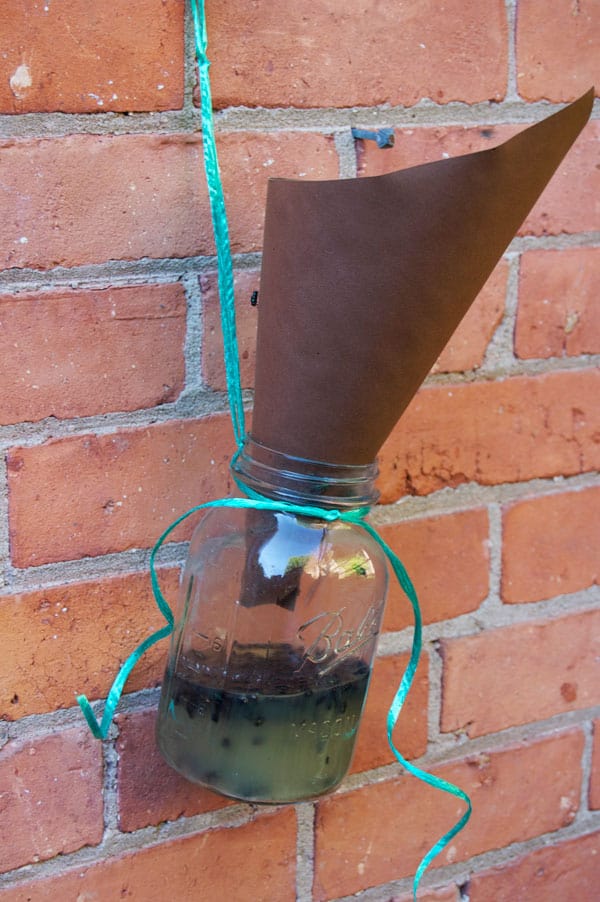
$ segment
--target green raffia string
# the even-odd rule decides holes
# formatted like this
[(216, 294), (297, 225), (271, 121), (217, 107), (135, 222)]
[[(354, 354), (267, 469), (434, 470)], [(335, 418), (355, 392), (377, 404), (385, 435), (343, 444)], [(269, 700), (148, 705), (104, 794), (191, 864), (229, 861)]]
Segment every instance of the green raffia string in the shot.
[[(363, 528), (383, 550), (401, 587), (412, 605), (414, 617), (414, 633), (410, 660), (387, 715), (387, 739), (394, 756), (406, 771), (429, 786), (455, 796), (466, 804), (466, 810), (457, 823), (439, 839), (420, 862), (413, 881), (413, 899), (416, 900), (419, 883), (429, 864), (467, 823), (472, 809), (469, 797), (459, 788), (441, 778), (432, 775), (406, 760), (396, 748), (392, 736), (400, 713), (413, 682), (422, 647), (422, 621), (417, 595), (400, 559), (365, 519), (369, 509), (341, 511), (271, 500), (258, 495), (239, 483), (249, 497), (220, 499), (195, 506), (179, 517), (164, 531), (151, 552), (150, 561), (151, 584), (157, 605), (166, 622), (165, 626), (155, 632), (140, 644), (122, 665), (107, 696), (101, 721), (97, 719), (85, 695), (78, 696), (77, 701), (94, 736), (99, 739), (106, 738), (125, 684), (133, 668), (149, 648), (173, 632), (174, 616), (160, 588), (156, 572), (156, 557), (163, 544), (177, 526), (194, 514), (214, 507), (229, 507), (288, 513), (295, 516), (317, 518), (330, 522), (338, 520), (353, 523)], [(202, 129), (205, 166), (216, 246), (227, 386), (234, 434), (238, 448), (234, 460), (239, 454), (245, 438), (244, 413), (240, 379), (235, 317), (232, 263), (226, 214), (217, 156), (213, 122), (208, 60), (206, 56), (207, 38), (203, 0), (191, 0), (196, 48), (200, 77)]]

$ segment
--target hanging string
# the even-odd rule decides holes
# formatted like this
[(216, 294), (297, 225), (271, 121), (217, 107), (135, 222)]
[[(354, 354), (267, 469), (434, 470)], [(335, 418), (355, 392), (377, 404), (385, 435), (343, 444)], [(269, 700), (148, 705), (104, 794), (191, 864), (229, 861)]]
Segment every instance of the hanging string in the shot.
[(217, 258), (219, 292), (227, 390), (234, 434), (236, 443), (239, 449), (245, 438), (245, 421), (239, 365), (239, 354), (235, 319), (234, 282), (228, 223), (216, 148), (212, 110), (212, 99), (209, 72), (210, 63), (207, 57), (207, 36), (204, 0), (190, 0), (194, 24), (195, 47), (199, 74), (204, 162)]
[[(122, 665), (107, 696), (102, 717), (99, 722), (85, 694), (78, 696), (77, 701), (94, 736), (99, 739), (106, 738), (127, 679), (138, 661), (149, 648), (172, 633), (174, 625), (173, 613), (161, 590), (156, 573), (156, 557), (164, 542), (181, 523), (193, 515), (214, 507), (227, 507), (289, 513), (295, 516), (317, 518), (331, 522), (338, 520), (354, 523), (368, 532), (384, 552), (401, 587), (411, 603), (414, 616), (414, 635), (409, 663), (391, 704), (387, 718), (387, 739), (395, 758), (407, 772), (428, 785), (458, 798), (465, 803), (466, 809), (459, 821), (439, 839), (420, 862), (413, 879), (413, 899), (416, 900), (420, 881), (427, 867), (469, 820), (472, 809), (469, 797), (458, 787), (421, 769), (404, 758), (394, 743), (393, 733), (406, 698), (413, 683), (422, 648), (422, 621), (417, 595), (400, 559), (366, 520), (367, 508), (341, 511), (277, 501), (259, 496), (240, 483), (240, 487), (251, 497), (219, 499), (194, 506), (171, 523), (159, 538), (150, 555), (151, 584), (157, 605), (166, 623), (140, 644)], [(190, 0), (194, 24), (195, 45), (200, 81), (202, 129), (204, 160), (216, 247), (227, 388), (237, 450), (234, 459), (240, 453), (245, 437), (245, 426), (235, 316), (233, 272), (227, 219), (216, 150), (209, 76), (209, 62), (206, 55), (207, 37), (203, 0)]]

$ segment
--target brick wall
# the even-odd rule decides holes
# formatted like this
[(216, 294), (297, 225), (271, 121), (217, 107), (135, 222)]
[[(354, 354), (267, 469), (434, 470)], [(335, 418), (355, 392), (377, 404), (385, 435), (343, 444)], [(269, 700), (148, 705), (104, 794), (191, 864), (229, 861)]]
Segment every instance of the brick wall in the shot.
[[(171, 519), (194, 503), (229, 492), (228, 462), (233, 445), (223, 390), (213, 248), (198, 132), (190, 24), (182, 0), (134, 0), (130, 3), (5, 0), (0, 11), (0, 360), (0, 559), (0, 900), (208, 900), (307, 902), (348, 899), (405, 902), (419, 856), (455, 821), (460, 804), (401, 774), (385, 744), (384, 716), (411, 647), (410, 615), (398, 589), (392, 589), (370, 696), (352, 773), (338, 793), (317, 803), (263, 810), (234, 803), (186, 783), (162, 763), (153, 745), (154, 712), (166, 645), (156, 647), (134, 674), (108, 742), (93, 741), (73, 700), (76, 691), (102, 698), (119, 663), (159, 621), (148, 589), (148, 548)], [(593, 900), (600, 881), (600, 616), (597, 590), (599, 521), (599, 229), (598, 106), (591, 120), (381, 453), (381, 504), (371, 515), (412, 573), (424, 607), (425, 653), (396, 738), (404, 754), (463, 787), (474, 799), (473, 820), (436, 862), (421, 893), (423, 901)], [(599, 82), (600, 16), (595, 0), (458, 0), (263, 2), (207, 0), (218, 143), (234, 250), (244, 386), (252, 386), (255, 315), (247, 300), (257, 284), (267, 177), (359, 177), (490, 146)], [(351, 125), (395, 127), (395, 147), (385, 150), (351, 137)], [(172, 596), (185, 533), (165, 553), (162, 576)]]

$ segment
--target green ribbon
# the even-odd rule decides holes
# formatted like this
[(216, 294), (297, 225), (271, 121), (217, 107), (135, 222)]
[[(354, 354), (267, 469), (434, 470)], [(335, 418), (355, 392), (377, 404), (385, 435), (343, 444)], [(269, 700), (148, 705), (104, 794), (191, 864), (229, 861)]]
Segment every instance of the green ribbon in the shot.
[[(393, 732), (407, 696), (413, 683), (422, 648), (422, 620), (417, 595), (400, 559), (366, 520), (367, 508), (344, 511), (294, 504), (265, 498), (238, 484), (249, 497), (219, 499), (194, 506), (171, 523), (159, 538), (150, 555), (150, 571), (153, 594), (166, 625), (154, 632), (137, 647), (122, 665), (107, 696), (101, 721), (97, 719), (85, 694), (78, 696), (77, 700), (93, 735), (102, 740), (106, 738), (127, 679), (139, 660), (149, 648), (172, 633), (174, 625), (173, 613), (161, 590), (156, 573), (156, 556), (166, 540), (179, 525), (194, 514), (216, 507), (225, 507), (287, 513), (294, 516), (317, 518), (328, 522), (341, 521), (354, 523), (369, 533), (385, 554), (401, 587), (411, 603), (414, 616), (414, 635), (409, 663), (391, 704), (387, 718), (387, 739), (394, 756), (405, 770), (424, 783), (457, 797), (467, 805), (466, 810), (457, 823), (441, 837), (421, 860), (413, 879), (413, 899), (416, 900), (420, 880), (431, 862), (466, 824), (472, 812), (471, 800), (461, 789), (441, 778), (432, 775), (406, 760), (395, 746)], [(233, 272), (227, 220), (216, 149), (209, 76), (209, 62), (206, 55), (207, 37), (203, 0), (191, 0), (194, 27), (196, 54), (199, 68), (204, 159), (216, 248), (227, 388), (234, 433), (238, 449), (234, 461), (239, 454), (245, 438), (244, 412), (239, 369), (239, 358), (235, 318)]]

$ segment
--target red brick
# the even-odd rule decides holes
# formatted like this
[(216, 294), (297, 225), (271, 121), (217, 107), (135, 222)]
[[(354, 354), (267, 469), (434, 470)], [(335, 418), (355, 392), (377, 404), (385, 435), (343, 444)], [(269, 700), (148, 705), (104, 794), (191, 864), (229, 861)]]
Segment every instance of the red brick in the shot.
[(122, 831), (132, 831), (145, 827), (222, 808), (233, 803), (225, 798), (186, 780), (169, 767), (160, 754), (155, 741), (156, 710), (147, 710), (118, 717), (119, 735), (117, 748), (119, 754), (118, 783), (119, 826)]
[(459, 731), (474, 737), (517, 725), (540, 720), (568, 711), (585, 708), (600, 703), (599, 661), (600, 657), (600, 611), (590, 611), (551, 620), (520, 624), (484, 632), (475, 636), (441, 640), (441, 649), (444, 662), (441, 725), (442, 732)]
[(558, 595), (585, 589), (598, 583), (600, 572), (598, 557), (598, 537), (600, 533), (600, 487), (547, 496), (518, 502), (505, 508), (503, 519), (503, 556), (502, 597), (505, 602), (512, 603), (539, 601)]
[(206, 12), (211, 37), (213, 92), (216, 105), (283, 107), (371, 106), (385, 103), (411, 105), (427, 96), (440, 103), (460, 100), (471, 103), (505, 96), (508, 46), (505, 10), (500, 0), (483, 5), (471, 0), (448, 0), (441, 17), (435, 0), (395, 4), (368, 2), (358, 10), (339, 0), (319, 0), (310, 4), (310, 12), (297, 3), (255, 4), (237, 0), (226, 7), (212, 2)]
[[(0, 717), (10, 721), (28, 715), (74, 706), (76, 694), (85, 693), (90, 699), (105, 698), (121, 664), (140, 642), (165, 623), (153, 600), (148, 573), (133, 573), (101, 580), (76, 583), (14, 595), (0, 596)], [(157, 684), (161, 680), (167, 648), (165, 641), (151, 649), (140, 661), (127, 684), (127, 692)], [(178, 571), (174, 568), (160, 575), (164, 592), (170, 600), (175, 599)]]
[[(202, 292), (203, 304), (203, 335), (202, 368), (203, 379), (210, 388), (220, 391), (226, 390), (226, 382), (223, 358), (223, 345), (220, 316), (218, 285), (216, 273), (210, 272), (199, 277)], [(256, 308), (249, 303), (252, 293), (259, 288), (259, 270), (235, 272), (234, 282), (236, 301), (236, 326), (239, 354), (241, 384), (243, 388), (252, 388), (254, 384), (257, 313)]]
[(176, 899), (180, 902), (196, 902), (200, 899), (212, 900), (223, 899), (229, 902), (255, 902), (260, 899), (276, 902), (290, 902), (295, 896), (296, 825), (294, 809), (287, 808), (271, 814), (262, 815), (244, 826), (213, 830), (147, 847), (140, 851), (128, 853), (93, 864), (84, 864), (58, 875), (38, 880), (31, 880), (0, 891), (1, 902), (56, 902), (60, 900), (94, 900), (98, 902), (109, 902), (126, 897), (145, 902), (163, 902), (167, 899)]
[(589, 807), (592, 809), (600, 809), (600, 719), (596, 719), (593, 726), (594, 741), (592, 761), (592, 770), (590, 779), (589, 794)]
[(519, 234), (545, 235), (572, 234), (600, 229), (600, 169), (598, 165), (598, 159), (600, 139), (600, 120), (590, 121), (568, 153), (520, 230)]
[(600, 318), (596, 302), (600, 289), (600, 248), (574, 248), (565, 250), (531, 251), (522, 255), (519, 282), (519, 304), (516, 323), (515, 348), (517, 356), (524, 358), (545, 358), (600, 353)]
[[(487, 513), (482, 509), (414, 520), (379, 527), (380, 534), (400, 558), (405, 567), (418, 595), (423, 622), (428, 623), (449, 619), (477, 609), (479, 605), (487, 596), (489, 588), (489, 546)], [(414, 623), (412, 607), (394, 576), (390, 574), (389, 591), (383, 629), (390, 631), (400, 630)], [(460, 572), (460, 579), (450, 579), (448, 570), (451, 561), (453, 572)]]
[(51, 112), (158, 111), (181, 107), (183, 100), (183, 29), (184, 5), (174, 0), (138, 0), (125, 6), (97, 4), (91, 12), (86, 0), (64, 0), (58, 4), (50, 2), (32, 4), (24, 0), (15, 0), (3, 6), (0, 16), (0, 30), (3, 36), (3, 53), (0, 57), (0, 113)]
[(592, 0), (554, 0), (551, 7), (543, 0), (520, 0), (517, 9), (516, 47), (517, 63), (517, 88), (522, 97), (530, 101), (542, 100), (565, 101), (573, 100), (594, 84), (600, 84), (600, 70), (598, 51), (600, 39), (600, 24), (596, 3)]
[[(334, 899), (413, 874), (421, 857), (458, 818), (465, 804), (408, 776), (371, 785), (347, 793), (339, 793), (318, 803), (316, 823), (316, 847), (314, 897), (318, 901)], [(436, 774), (460, 786), (472, 799), (474, 812), (468, 825), (436, 860), (437, 866), (465, 860), (480, 853), (532, 838), (571, 823), (578, 809), (581, 774), (579, 770), (584, 739), (579, 731), (574, 730), (551, 738), (475, 756), (436, 769)]]
[(600, 881), (600, 832), (540, 849), (505, 865), (473, 876), (469, 883), (469, 902), (511, 902), (518, 899), (525, 899), (529, 902), (547, 902), (552, 899), (568, 902), (584, 902), (596, 898)]
[(3, 748), (0, 766), (0, 873), (29, 863), (49, 859), (59, 854), (74, 851), (87, 845), (95, 845), (101, 842), (103, 831), (102, 780), (102, 747), (84, 728), (66, 730), (37, 740), (30, 738), (10, 742)]
[(477, 368), (482, 364), (489, 342), (501, 321), (504, 313), (508, 268), (506, 261), (501, 261), (492, 273), (478, 297), (463, 319), (432, 368), (432, 373), (465, 371)]
[[(563, 161), (519, 231), (521, 235), (537, 235), (581, 232), (600, 228), (600, 170), (597, 166), (600, 125), (599, 121), (590, 121)], [(367, 176), (388, 172), (445, 158), (487, 149), (498, 145), (524, 129), (525, 125), (509, 125), (493, 126), (482, 125), (475, 127), (427, 127), (397, 130), (394, 148), (382, 151), (371, 141), (358, 141), (359, 174)]]
[(494, 147), (507, 140), (519, 131), (519, 127), (510, 125), (491, 125), (483, 124), (478, 126), (429, 126), (396, 129), (394, 145), (382, 151), (373, 141), (358, 140), (356, 144), (358, 171), (359, 176), (373, 176), (452, 157), (484, 150)]
[(8, 456), (11, 547), (13, 563), (20, 567), (151, 546), (171, 521), (194, 505), (226, 495), (231, 487), (228, 466), (234, 444), (228, 415), (217, 415), (200, 420), (176, 421), (104, 435), (88, 435), (59, 439), (37, 446), (12, 449)]
[[(409, 655), (398, 655), (376, 659), (373, 671), (368, 696), (359, 731), (351, 772), (363, 771), (382, 766), (396, 760), (387, 742), (387, 718), (388, 710), (401, 681), (409, 661)], [(428, 661), (427, 655), (422, 655), (411, 690), (399, 718), (393, 737), (395, 745), (405, 758), (412, 759), (424, 754), (427, 748)]]
[(64, 291), (0, 297), (0, 321), (2, 325), (0, 352), (3, 362), (0, 398), (0, 424), (39, 420), (48, 416), (64, 418), (148, 407), (175, 399), (182, 389), (184, 376), (185, 299), (181, 285), (170, 284), (87, 291)]
[(407, 493), (424, 494), (446, 487), (472, 481), (487, 485), (586, 472), (600, 466), (600, 447), (596, 439), (600, 430), (598, 400), (600, 373), (597, 369), (508, 378), (503, 381), (431, 386), (418, 392), (379, 454), (381, 501), (388, 503)]
[[(212, 253), (214, 248), (204, 176), (200, 135), (131, 135), (109, 136), (74, 135), (52, 139), (7, 141), (0, 145), (0, 179), (8, 188), (4, 195), (0, 234), (0, 244), (5, 250), (0, 260), (0, 266), (45, 268), (125, 259), (175, 257)], [(297, 176), (313, 179), (338, 177), (338, 156), (331, 138), (319, 134), (283, 132), (263, 135), (232, 133), (217, 138), (233, 251), (251, 251), (261, 247), (267, 179), (271, 176)]]

